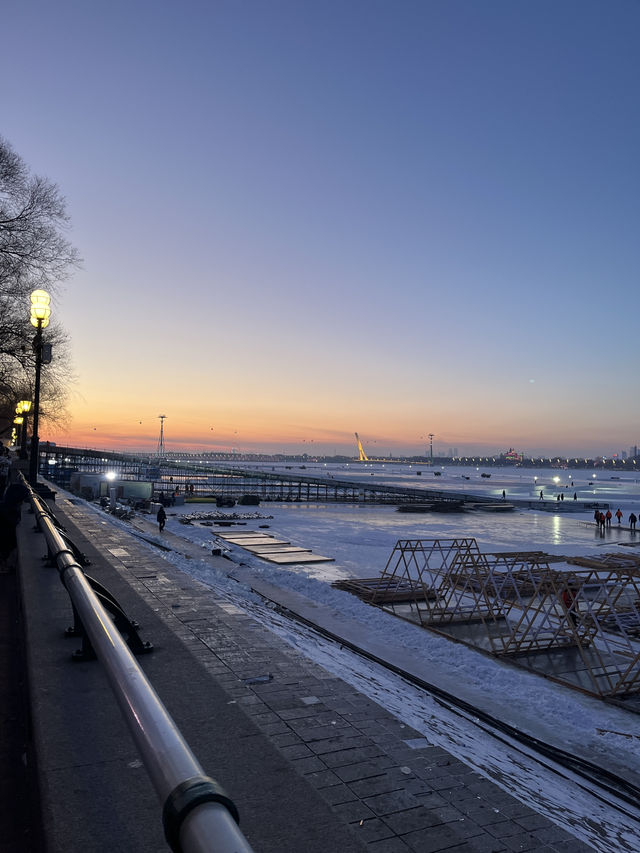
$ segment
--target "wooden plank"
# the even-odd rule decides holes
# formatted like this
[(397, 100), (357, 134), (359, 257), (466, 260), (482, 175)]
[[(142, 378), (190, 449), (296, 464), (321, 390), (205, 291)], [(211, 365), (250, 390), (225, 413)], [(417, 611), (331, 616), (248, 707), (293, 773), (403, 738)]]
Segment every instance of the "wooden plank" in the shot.
[(226, 535), (233, 536), (239, 538), (267, 537), (273, 538), (273, 534), (269, 533), (264, 533), (261, 531), (252, 530), (240, 531), (233, 530), (228, 532), (227, 534), (219, 534), (222, 535)]
[(280, 554), (275, 553), (273, 554), (260, 554), (260, 558), (269, 562), (280, 565), (303, 563), (309, 563), (332, 562), (335, 558), (322, 556), (311, 553), (304, 553), (296, 555)]
[(239, 540), (232, 537), (218, 537), (229, 543), (237, 545), (241, 547), (260, 545), (287, 545), (291, 544), (289, 540), (279, 540), (272, 538), (271, 539), (259, 538)]
[(246, 550), (257, 555), (277, 553), (311, 553), (311, 549), (303, 548), (291, 545), (272, 545), (264, 546), (260, 545), (258, 546), (246, 546)]
[(216, 535), (222, 538), (239, 542), (257, 540), (268, 542), (276, 538), (273, 536), (265, 536), (255, 533), (250, 535), (244, 536), (239, 535), (233, 532), (220, 533), (216, 532)]

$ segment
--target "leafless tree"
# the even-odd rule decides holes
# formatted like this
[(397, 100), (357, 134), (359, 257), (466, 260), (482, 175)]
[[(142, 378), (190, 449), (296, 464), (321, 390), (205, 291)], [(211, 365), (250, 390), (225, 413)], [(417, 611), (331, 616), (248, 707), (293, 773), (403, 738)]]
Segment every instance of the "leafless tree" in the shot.
[[(32, 174), (7, 141), (0, 137), (0, 436), (10, 430), (16, 403), (21, 399), (30, 399), (35, 356), (32, 345), (34, 329), (29, 320), (29, 293), (40, 288), (55, 293), (61, 283), (79, 263), (78, 254), (65, 235), (68, 225), (65, 201), (57, 186), (46, 179)], [(42, 384), (47, 390), (42, 399), (41, 418), (64, 412), (65, 389), (70, 378), (67, 337), (61, 326), (52, 324), (47, 331), (47, 341), (56, 345), (56, 361), (46, 369), (50, 381)]]

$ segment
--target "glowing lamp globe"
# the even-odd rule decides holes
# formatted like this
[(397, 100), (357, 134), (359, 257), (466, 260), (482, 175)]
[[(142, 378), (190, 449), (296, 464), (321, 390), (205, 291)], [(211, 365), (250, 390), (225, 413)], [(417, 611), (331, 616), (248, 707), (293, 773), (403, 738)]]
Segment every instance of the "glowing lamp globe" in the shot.
[(45, 328), (48, 326), (51, 313), (50, 304), (50, 296), (45, 290), (37, 290), (32, 292), (30, 299), (31, 303), (30, 318), (31, 324), (37, 328)]

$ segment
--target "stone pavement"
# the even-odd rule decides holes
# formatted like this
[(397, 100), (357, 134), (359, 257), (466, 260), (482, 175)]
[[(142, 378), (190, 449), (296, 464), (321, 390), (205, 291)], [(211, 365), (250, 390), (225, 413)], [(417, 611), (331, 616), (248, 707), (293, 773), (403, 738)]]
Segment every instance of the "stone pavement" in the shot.
[[(154, 643), (155, 652), (137, 659), (207, 773), (223, 784), (240, 810), (241, 828), (256, 851), (347, 851), (439, 853), (484, 853), (527, 850), (573, 853), (592, 849), (504, 792), (338, 678), (309, 661), (227, 600), (177, 569), (127, 531), (115, 527), (83, 504), (59, 494), (53, 509), (79, 547), (93, 561), (86, 571), (104, 583), (141, 627), (141, 637)], [(21, 580), (26, 620), (34, 729), (42, 792), (44, 823), (50, 851), (166, 851), (160, 824), (160, 809), (98, 663), (70, 663), (70, 656), (78, 641), (61, 636), (71, 619), (71, 607), (56, 572), (39, 561), (44, 540), (32, 531), (33, 519), (24, 512), (20, 530)], [(233, 569), (233, 565), (165, 532), (167, 546)], [(151, 532), (156, 526), (138, 520), (140, 530)]]

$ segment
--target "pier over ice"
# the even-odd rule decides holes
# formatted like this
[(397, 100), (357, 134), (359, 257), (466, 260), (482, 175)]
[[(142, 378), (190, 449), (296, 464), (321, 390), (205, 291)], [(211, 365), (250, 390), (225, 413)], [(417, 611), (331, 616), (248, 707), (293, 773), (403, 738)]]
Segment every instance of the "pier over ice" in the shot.
[[(378, 469), (374, 472), (354, 465), (352, 470), (329, 470), (319, 475), (310, 474), (306, 464), (261, 464), (259, 468), (221, 463), (200, 457), (182, 460), (163, 457), (45, 445), (40, 446), (39, 472), (59, 485), (81, 493), (84, 485), (86, 496), (94, 496), (95, 476), (113, 475), (113, 486), (122, 492), (124, 482), (148, 482), (154, 494), (179, 495), (188, 498), (218, 497), (237, 501), (246, 496), (252, 496), (261, 501), (294, 501), (336, 503), (370, 503), (412, 507), (429, 504), (437, 510), (457, 509), (472, 506), (498, 511), (505, 508), (504, 496), (487, 494), (486, 490), (439, 488), (434, 474), (440, 473), (427, 466), (416, 466), (416, 474), (421, 475), (421, 482), (417, 485), (387, 483)], [(516, 506), (567, 512), (608, 506), (601, 501), (564, 502), (559, 506), (548, 500), (540, 500), (536, 497), (509, 497), (509, 508)]]

